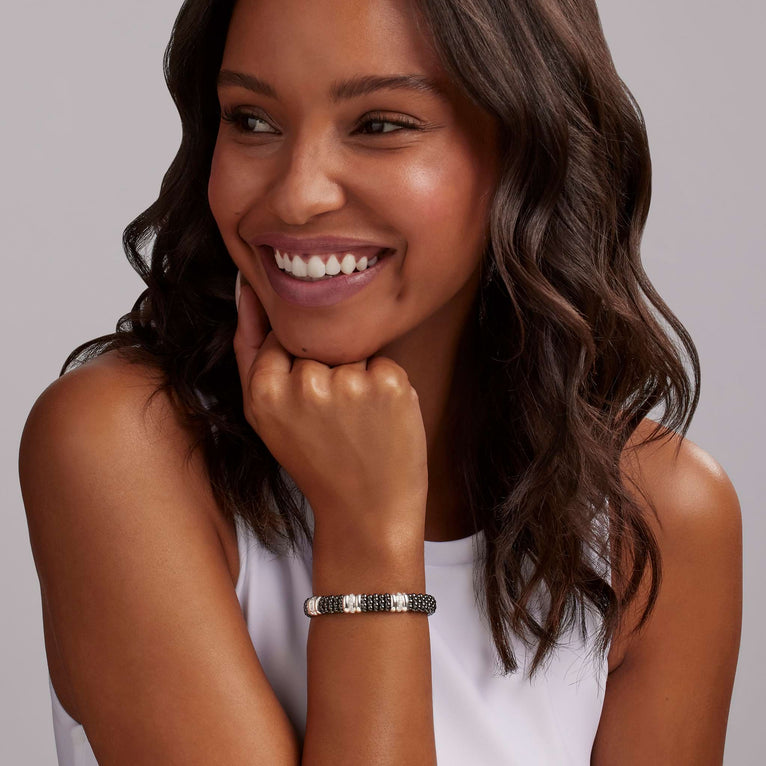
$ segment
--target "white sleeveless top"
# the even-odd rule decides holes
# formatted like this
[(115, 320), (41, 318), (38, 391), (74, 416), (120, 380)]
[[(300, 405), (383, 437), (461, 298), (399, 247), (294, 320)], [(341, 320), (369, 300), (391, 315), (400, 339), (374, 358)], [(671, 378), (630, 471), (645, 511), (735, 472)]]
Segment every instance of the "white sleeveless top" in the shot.
[[(437, 612), (429, 618), (435, 739), (439, 766), (545, 766), (588, 766), (602, 709), (607, 671), (606, 657), (600, 662), (594, 649), (597, 613), (587, 612), (588, 638), (584, 643), (577, 628), (562, 638), (560, 647), (530, 682), (523, 672), (533, 656), (514, 635), (512, 644), (520, 671), (504, 677), (496, 671), (496, 653), (489, 630), (480, 617), (473, 592), (473, 563), (483, 544), (482, 531), (468, 538), (443, 542), (425, 541), (426, 591), (437, 599)], [(236, 522), (240, 565), (236, 593), (260, 663), (280, 702), (301, 736), (305, 733), (307, 702), (306, 648), (309, 620), (302, 611), (305, 598), (311, 594), (311, 548), (283, 558), (268, 553), (243, 523)], [(67, 714), (58, 699), (49, 678), (56, 746), (59, 766), (97, 766), (96, 761), (83, 727)]]

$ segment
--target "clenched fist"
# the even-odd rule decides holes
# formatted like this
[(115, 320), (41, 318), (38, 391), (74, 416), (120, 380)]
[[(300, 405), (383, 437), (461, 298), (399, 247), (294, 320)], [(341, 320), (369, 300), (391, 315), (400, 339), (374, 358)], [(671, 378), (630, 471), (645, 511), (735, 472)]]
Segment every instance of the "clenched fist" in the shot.
[(245, 417), (280, 464), (284, 467), (310, 502), (315, 517), (315, 537), (341, 539), (366, 551), (381, 546), (422, 546), (428, 483), (426, 438), (418, 397), (404, 369), (388, 358), (375, 356), (358, 362), (331, 367), (315, 360), (292, 357), (280, 344), (253, 289), (242, 279), (234, 347), (242, 386)]

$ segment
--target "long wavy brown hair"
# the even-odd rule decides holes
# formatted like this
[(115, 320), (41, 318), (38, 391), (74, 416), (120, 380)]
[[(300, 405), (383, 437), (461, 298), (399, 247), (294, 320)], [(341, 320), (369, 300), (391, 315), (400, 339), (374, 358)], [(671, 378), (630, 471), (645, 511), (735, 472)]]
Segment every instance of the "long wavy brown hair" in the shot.
[[(662, 417), (648, 440), (661, 438), (661, 427), (685, 435), (699, 399), (699, 357), (688, 332), (656, 292), (642, 268), (639, 246), (651, 199), (651, 163), (642, 113), (614, 67), (593, 0), (413, 0), (416, 17), (430, 36), (447, 72), (478, 105), (495, 116), (503, 135), (502, 174), (493, 199), (480, 288), (472, 317), (464, 332), (450, 399), (454, 469), (461, 479), (465, 505), (487, 544), (475, 567), (477, 600), (492, 632), (502, 673), (519, 669), (510, 641), (514, 634), (535, 650), (529, 677), (542, 665), (566, 630), (578, 623), (584, 638), (588, 610), (601, 617), (596, 646), (602, 659), (626, 607), (636, 596), (647, 567), (652, 577), (639, 628), (655, 606), (662, 566), (656, 541), (620, 470), (620, 458), (632, 434), (651, 410), (662, 404)], [(128, 226), (122, 238), (127, 257), (146, 285), (131, 311), (119, 319), (115, 333), (82, 344), (69, 355), (60, 373), (104, 351), (118, 349), (126, 358), (161, 371), (159, 390), (169, 392), (197, 438), (191, 449), (202, 449), (215, 497), (227, 518), (241, 517), (270, 552), (283, 553), (312, 536), (304, 498), (292, 489), (279, 465), (244, 418), (240, 383), (232, 346), (237, 317), (233, 296), (236, 271), (208, 206), (207, 185), (220, 116), (215, 84), (234, 1), (186, 0), (179, 14), (164, 59), (165, 78), (182, 119), (182, 145), (164, 178), (158, 200)], [(548, 590), (548, 607), (542, 615), (533, 608), (538, 587)], [(597, 521), (607, 511), (612, 548)], [(613, 589), (615, 572), (629, 587)]]

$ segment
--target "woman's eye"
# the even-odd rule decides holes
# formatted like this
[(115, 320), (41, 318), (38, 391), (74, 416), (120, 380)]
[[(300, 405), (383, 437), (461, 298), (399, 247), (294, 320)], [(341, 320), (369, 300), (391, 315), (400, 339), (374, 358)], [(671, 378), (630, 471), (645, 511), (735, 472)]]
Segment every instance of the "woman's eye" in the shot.
[[(225, 110), (221, 112), (221, 120), (232, 125), (239, 133), (252, 135), (263, 134), (267, 135), (276, 133), (265, 119), (256, 114), (240, 109)], [(382, 135), (399, 132), (403, 130), (421, 130), (420, 126), (415, 122), (402, 117), (386, 119), (385, 115), (372, 114), (361, 122), (355, 132), (365, 135)]]
[[(252, 134), (269, 133), (273, 133), (273, 130), (267, 130), (271, 127), (267, 121), (255, 114), (236, 109), (229, 111), (223, 110), (221, 114), (221, 118), (224, 122), (229, 123), (234, 125), (235, 129), (242, 133)], [(258, 129), (258, 125), (266, 126), (266, 130), (262, 129)]]
[[(403, 118), (393, 119), (386, 119), (381, 115), (371, 115), (361, 123), (358, 132), (370, 135), (377, 135), (398, 132), (404, 129), (416, 130), (420, 128), (417, 123)], [(369, 125), (372, 129), (366, 129)]]

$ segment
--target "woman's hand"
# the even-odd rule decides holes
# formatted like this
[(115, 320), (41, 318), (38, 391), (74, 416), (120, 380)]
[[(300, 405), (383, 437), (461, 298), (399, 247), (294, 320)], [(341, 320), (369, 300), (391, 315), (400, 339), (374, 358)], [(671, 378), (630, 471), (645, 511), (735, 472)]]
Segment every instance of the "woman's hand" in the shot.
[(309, 500), (315, 516), (315, 539), (340, 539), (358, 547), (359, 552), (377, 550), (386, 545), (422, 547), (428, 484), (426, 437), (417, 394), (409, 382), (407, 373), (390, 358), (376, 356), (354, 363), (331, 367), (315, 360), (295, 358), (284, 349), (271, 329), (267, 315), (251, 286), (242, 277), (238, 326), (233, 342), (241, 380), (245, 418)]

